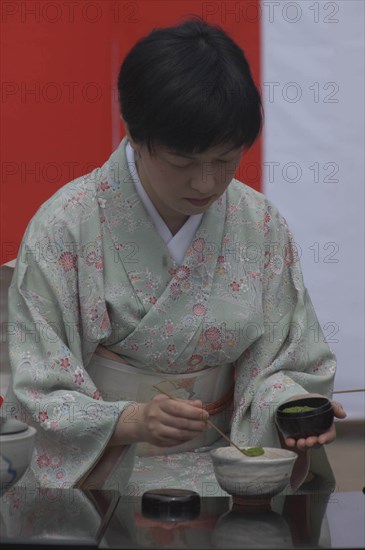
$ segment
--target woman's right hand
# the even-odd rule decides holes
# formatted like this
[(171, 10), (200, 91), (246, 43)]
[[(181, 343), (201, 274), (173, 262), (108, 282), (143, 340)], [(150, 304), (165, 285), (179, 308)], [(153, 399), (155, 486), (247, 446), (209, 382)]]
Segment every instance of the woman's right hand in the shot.
[(193, 401), (180, 399), (172, 399), (164, 395), (157, 395), (147, 403), (132, 403), (122, 413), (113, 436), (110, 441), (110, 445), (121, 445), (140, 442), (147, 442), (153, 445), (164, 447), (171, 447), (193, 439), (207, 429), (208, 425), (206, 421), (209, 417), (209, 413), (204, 409), (200, 400)]

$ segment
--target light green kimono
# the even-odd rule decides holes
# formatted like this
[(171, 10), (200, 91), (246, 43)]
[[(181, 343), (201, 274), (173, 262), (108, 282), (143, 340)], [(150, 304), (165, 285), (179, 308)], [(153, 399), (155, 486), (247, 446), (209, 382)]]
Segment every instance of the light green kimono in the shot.
[[(2, 413), (14, 415), (38, 428), (36, 448), (30, 469), (21, 483), (38, 483), (44, 486), (73, 486), (88, 472), (103, 454), (121, 413), (129, 403), (118, 397), (118, 387), (113, 401), (105, 401), (88, 372), (88, 365), (99, 343), (118, 354), (132, 367), (147, 369), (159, 373), (190, 373), (216, 365), (231, 364), (235, 367), (234, 408), (231, 425), (231, 437), (240, 446), (260, 445), (281, 446), (272, 416), (279, 404), (296, 394), (314, 392), (331, 397), (335, 371), (335, 359), (326, 343), (304, 284), (295, 245), (285, 220), (265, 196), (234, 179), (227, 190), (206, 212), (180, 266), (174, 261), (144, 208), (134, 186), (126, 160), (125, 139), (102, 167), (65, 185), (41, 207), (29, 224), (20, 249), (9, 295), (9, 349), (13, 378), (13, 391), (7, 397)], [(103, 485), (140, 494), (146, 486), (181, 485), (204, 492), (214, 478), (208, 453), (190, 452), (135, 460), (133, 446), (125, 450), (124, 473), (115, 472)], [(126, 484), (134, 465), (134, 470), (127, 489)]]

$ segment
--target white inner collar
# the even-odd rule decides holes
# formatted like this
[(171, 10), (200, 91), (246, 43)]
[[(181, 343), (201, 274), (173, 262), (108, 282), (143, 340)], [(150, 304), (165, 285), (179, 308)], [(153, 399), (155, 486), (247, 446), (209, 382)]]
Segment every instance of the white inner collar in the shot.
[(204, 214), (191, 215), (177, 233), (174, 236), (158, 212), (144, 188), (141, 182), (138, 174), (134, 156), (134, 151), (128, 140), (126, 146), (126, 154), (128, 166), (134, 184), (137, 192), (144, 206), (151, 218), (159, 234), (167, 246), (171, 255), (178, 264), (182, 263), (186, 252), (194, 236)]

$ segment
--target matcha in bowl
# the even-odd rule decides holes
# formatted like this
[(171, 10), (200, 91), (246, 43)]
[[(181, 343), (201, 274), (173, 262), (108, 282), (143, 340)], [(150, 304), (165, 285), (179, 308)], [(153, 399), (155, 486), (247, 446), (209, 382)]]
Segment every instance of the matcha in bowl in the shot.
[(291, 437), (295, 439), (306, 438), (312, 436), (317, 436), (327, 431), (330, 427), (333, 421), (334, 415), (331, 402), (328, 398), (319, 396), (309, 397), (303, 397), (285, 402), (279, 406), (276, 412), (275, 419), (276, 424), (281, 433), (286, 437)]

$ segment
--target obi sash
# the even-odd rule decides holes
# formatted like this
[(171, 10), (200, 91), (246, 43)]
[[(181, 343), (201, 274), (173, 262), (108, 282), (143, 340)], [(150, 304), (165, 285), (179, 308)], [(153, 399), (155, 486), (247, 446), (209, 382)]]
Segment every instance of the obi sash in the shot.
[[(145, 403), (159, 393), (153, 386), (155, 386), (173, 396), (178, 398), (192, 400), (198, 399), (203, 402), (203, 406), (210, 414), (212, 422), (224, 433), (229, 432), (233, 406), (234, 380), (234, 370), (231, 364), (209, 367), (193, 373), (175, 374), (156, 373), (151, 370), (133, 367), (124, 362), (118, 355), (99, 345), (87, 368), (89, 374), (101, 394), (103, 399), (107, 401), (129, 401), (139, 403)], [(210, 427), (206, 431), (193, 439), (173, 447), (159, 447), (143, 442), (136, 445), (136, 456), (148, 456), (168, 454), (187, 451), (211, 445), (221, 437), (217, 431)]]

